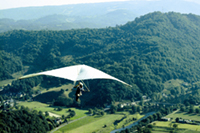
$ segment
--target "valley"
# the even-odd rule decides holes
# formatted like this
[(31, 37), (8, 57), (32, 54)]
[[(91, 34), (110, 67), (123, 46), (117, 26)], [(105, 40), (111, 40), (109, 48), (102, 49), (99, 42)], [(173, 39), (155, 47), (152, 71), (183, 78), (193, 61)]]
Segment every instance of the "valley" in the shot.
[[(107, 132), (111, 132), (116, 129), (120, 129), (120, 133), (137, 131), (145, 133), (148, 132), (199, 132), (198, 126), (200, 97), (200, 73), (199, 69), (200, 65), (200, 16), (192, 14), (183, 14), (175, 12), (170, 12), (164, 13), (158, 11), (146, 14), (124, 24), (113, 27), (99, 28), (91, 28), (64, 30), (12, 30), (0, 33), (0, 119), (0, 131), (11, 132), (28, 132), (29, 130), (37, 132), (94, 132), (98, 133)], [(74, 86), (73, 82), (68, 79), (42, 75), (19, 80), (18, 78), (24, 75), (42, 72), (80, 64), (86, 64), (104, 72), (131, 85), (132, 87), (107, 79), (91, 79), (84, 81), (90, 89), (90, 92), (84, 92), (77, 103), (75, 100), (75, 91), (71, 91)], [(181, 119), (188, 120), (192, 120), (188, 123), (179, 123)], [(173, 119), (169, 121), (163, 121), (163, 117), (168, 117)], [(145, 117), (147, 114), (153, 112), (153, 113)], [(126, 127), (136, 122), (130, 127)]]

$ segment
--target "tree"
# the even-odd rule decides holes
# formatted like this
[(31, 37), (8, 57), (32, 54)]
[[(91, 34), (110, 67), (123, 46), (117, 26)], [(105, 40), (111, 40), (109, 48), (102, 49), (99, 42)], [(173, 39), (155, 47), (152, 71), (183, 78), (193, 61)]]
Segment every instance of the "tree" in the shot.
[(172, 125), (172, 124), (173, 123), (169, 123), (170, 129)]
[(93, 114), (93, 111), (94, 110), (90, 109), (88, 110), (89, 114)]
[(200, 111), (197, 107), (195, 110), (196, 113), (199, 113)]
[(62, 95), (64, 93), (64, 89), (61, 89), (60, 92)]
[(146, 124), (149, 124), (150, 123), (150, 119), (148, 118), (146, 118)]
[(187, 101), (183, 103), (185, 103), (185, 106), (189, 106), (191, 104)]
[(156, 113), (154, 113), (153, 116), (154, 120), (157, 120), (158, 118)]
[(185, 106), (182, 106), (180, 109), (180, 111), (185, 112), (186, 108), (185, 110)]
[(152, 133), (150, 128), (145, 128), (143, 131), (143, 133)]
[(104, 111), (102, 111), (99, 113), (103, 116), (105, 114)]
[(1, 95), (0, 97), (0, 99), (1, 105), (3, 103), (3, 99)]
[(194, 108), (195, 107), (191, 106), (188, 113), (194, 113)]
[(62, 117), (63, 121), (65, 117), (63, 114)]
[(143, 113), (146, 113), (148, 111), (147, 106), (143, 106)]
[(59, 107), (58, 106), (57, 111), (62, 111), (62, 109), (63, 108)]
[(134, 104), (132, 107), (132, 112), (134, 115), (137, 111), (137, 108)]
[(139, 126), (137, 126), (138, 133), (141, 133), (142, 132), (142, 128)]
[(153, 128), (153, 125), (151, 124), (150, 123), (147, 127), (151, 129)]
[(176, 129), (178, 126), (178, 124), (173, 124), (173, 127)]
[(137, 112), (139, 112), (140, 114), (141, 108), (140, 110), (140, 106), (137, 106)]
[(125, 131), (126, 133), (130, 133), (130, 129), (128, 128), (126, 128)]
[(110, 110), (112, 114), (116, 113), (117, 110), (117, 106), (116, 106), (112, 104), (110, 108)]
[(72, 117), (74, 117), (76, 114), (74, 110), (72, 110), (69, 115)]
[(154, 121), (154, 119), (153, 115), (151, 115), (147, 118), (149, 118), (150, 122)]
[(45, 111), (45, 116), (49, 116), (49, 112), (47, 111)]
[[(49, 131), (51, 127), (50, 126), (47, 121), (43, 115), (34, 113), (34, 112), (29, 110), (25, 108), (20, 108), (22, 109), (16, 110), (5, 112), (0, 112), (0, 119), (1, 117), (0, 124), (0, 130), (1, 128), (2, 122), (4, 127), (3, 130), (0, 131), (2, 132), (23, 132), (28, 132), (32, 131), (37, 132), (45, 132)], [(9, 129), (6, 129), (7, 128)]]
[(174, 120), (177, 122), (179, 122), (179, 118), (178, 117)]
[(142, 98), (140, 102), (140, 105), (143, 106), (144, 106), (144, 99)]
[(160, 120), (162, 116), (163, 115), (159, 112), (155, 113), (157, 114), (157, 119)]
[(39, 115), (43, 115), (43, 112), (41, 111), (38, 112)]

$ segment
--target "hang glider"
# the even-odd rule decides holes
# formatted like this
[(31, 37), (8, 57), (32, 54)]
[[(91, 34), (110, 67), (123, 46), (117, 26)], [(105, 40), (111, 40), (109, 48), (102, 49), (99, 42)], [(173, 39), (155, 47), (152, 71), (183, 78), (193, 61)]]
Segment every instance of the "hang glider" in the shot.
[(93, 79), (110, 79), (115, 80), (122, 83), (127, 85), (131, 87), (133, 87), (125, 82), (118, 79), (103, 72), (99, 70), (86, 65), (75, 65), (73, 66), (65, 67), (48, 71), (46, 71), (38, 73), (31, 74), (20, 77), (19, 79), (23, 79), (32, 77), (36, 76), (43, 75), (53, 76), (70, 80), (75, 82), (77, 81)]

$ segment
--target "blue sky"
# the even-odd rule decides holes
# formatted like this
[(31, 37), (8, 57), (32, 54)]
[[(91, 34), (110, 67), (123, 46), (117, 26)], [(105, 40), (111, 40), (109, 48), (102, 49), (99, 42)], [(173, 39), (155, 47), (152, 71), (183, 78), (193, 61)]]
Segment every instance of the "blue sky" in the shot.
[[(128, 1), (126, 0), (0, 0), (0, 9), (5, 9), (21, 7), (39, 6), (56, 5), (65, 5), (70, 4), (87, 3), (94, 3), (103, 2), (120, 1)], [(196, 2), (196, 3), (200, 4), (200, 0), (184, 0), (187, 1)], [(148, 1), (155, 1), (153, 0), (145, 0)], [(133, 0), (135, 1), (137, 0)]]

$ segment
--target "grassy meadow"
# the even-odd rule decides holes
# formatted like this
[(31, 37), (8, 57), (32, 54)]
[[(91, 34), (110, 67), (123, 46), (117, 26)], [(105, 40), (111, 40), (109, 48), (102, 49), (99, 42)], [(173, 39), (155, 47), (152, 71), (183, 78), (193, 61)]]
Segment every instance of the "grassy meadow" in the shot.
[[(119, 112), (115, 114), (107, 114), (103, 116), (92, 116), (86, 117), (82, 119), (69, 124), (61, 128), (54, 133), (77, 133), (79, 132), (84, 133), (99, 132), (106, 133), (104, 132), (109, 132), (115, 129), (120, 128), (124, 125), (125, 126), (130, 124), (134, 122), (135, 121), (132, 121), (128, 123), (126, 121), (134, 117), (138, 119), (139, 119), (144, 116), (142, 115), (137, 114), (131, 115), (126, 112), (120, 113), (122, 112)], [(127, 118), (121, 121), (116, 125), (112, 124), (117, 120), (119, 120), (124, 117), (125, 114), (127, 117)]]
[[(177, 124), (178, 124), (178, 129), (185, 129), (189, 130), (200, 131), (200, 126), (198, 125), (194, 125), (188, 124), (176, 123)], [(156, 126), (159, 127), (163, 127), (170, 128), (170, 123), (172, 123), (172, 125), (175, 124), (175, 123), (174, 121), (170, 122), (156, 121), (152, 123), (156, 123)]]
[(10, 84), (13, 80), (14, 79), (10, 79), (8, 80), (4, 80), (0, 81), (0, 87), (6, 86), (6, 85)]
[(40, 103), (41, 102), (37, 102), (33, 101), (35, 102), (19, 102), (18, 105), (21, 106), (27, 107), (31, 109), (44, 112), (47, 111), (57, 115), (62, 116), (62, 115), (67, 116), (69, 114), (68, 111), (70, 109), (75, 111), (76, 113), (76, 115), (70, 119), (72, 120), (77, 119), (87, 115), (88, 110), (82, 110), (74, 108), (62, 108), (62, 110), (60, 111), (53, 110), (57, 107), (49, 107), (49, 105), (48, 104)]
[[(102, 116), (98, 115), (85, 117), (84, 116), (87, 116), (88, 110), (83, 110), (75, 108), (62, 108), (62, 110), (61, 111), (57, 111), (53, 109), (57, 107), (49, 107), (49, 105), (47, 104), (42, 103), (34, 101), (32, 102), (19, 102), (18, 105), (21, 106), (28, 107), (28, 108), (43, 112), (47, 111), (60, 116), (65, 115), (66, 117), (69, 113), (68, 112), (69, 109), (76, 111), (76, 115), (75, 116), (71, 118), (71, 120), (75, 120), (79, 118), (84, 117), (82, 119), (75, 121), (74, 122), (64, 126), (55, 132), (56, 133), (75, 133), (79, 132), (83, 133), (96, 132), (109, 132), (115, 129), (122, 128), (120, 127), (126, 126), (133, 123), (135, 121), (129, 121), (132, 120), (134, 118), (139, 119), (145, 115), (135, 114), (130, 114), (127, 112), (118, 112), (115, 114), (106, 114)], [(122, 121), (120, 121), (114, 125), (114, 124), (116, 120), (120, 120)], [(122, 120), (121, 119), (125, 116), (127, 116)]]
[(169, 118), (173, 118), (174, 120), (178, 117), (179, 118), (191, 120), (194, 120), (199, 121), (200, 119), (200, 115), (198, 114), (192, 113), (192, 114), (185, 112), (181, 112), (179, 111), (173, 114), (170, 114), (165, 117)]
[(166, 95), (171, 94), (170, 89), (171, 88), (183, 86), (181, 84), (185, 81), (178, 79), (172, 79), (167, 81), (163, 84), (164, 86), (164, 91), (163, 89), (162, 93), (168, 94)]
[[(158, 126), (154, 127), (152, 130), (152, 133), (169, 133), (172, 129), (173, 128), (160, 127), (156, 127)], [(200, 133), (200, 131), (197, 131), (185, 129), (186, 130), (182, 129), (181, 130), (179, 129), (175, 131), (177, 132), (175, 133)]]
[(70, 93), (72, 88), (73, 88), (73, 84), (66, 84), (68, 85), (63, 85), (59, 87), (54, 87), (47, 90), (48, 89), (43, 90), (41, 93), (41, 94), (51, 91), (60, 91), (62, 89), (66, 90), (67, 89), (69, 90), (64, 92), (66, 93), (64, 94), (68, 95), (69, 91)]
[(172, 121), (156, 121), (151, 124), (155, 125), (155, 127), (153, 129), (153, 133), (159, 133), (157, 132), (162, 133), (163, 131), (163, 133), (168, 131), (169, 132), (172, 128), (173, 130), (173, 124), (177, 124), (178, 125), (177, 132), (180, 133), (178, 132), (183, 133), (181, 132), (188, 133), (195, 133), (199, 132), (200, 133), (200, 125), (195, 125), (180, 123), (176, 123), (175, 120), (177, 117), (180, 118), (190, 120), (195, 120), (199, 121), (200, 119), (200, 115), (193, 113), (194, 114), (190, 114), (186, 112), (182, 112), (178, 111), (178, 112), (173, 113), (166, 116), (168, 118), (173, 118)]
[(12, 74), (13, 79), (9, 79), (0, 81), (0, 87), (5, 86), (12, 83), (12, 81), (13, 81), (22, 76), (23, 74), (22, 73), (24, 72), (20, 71)]

